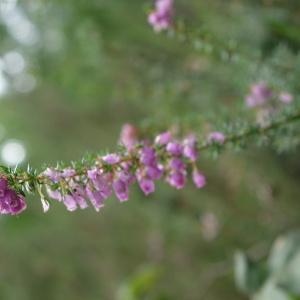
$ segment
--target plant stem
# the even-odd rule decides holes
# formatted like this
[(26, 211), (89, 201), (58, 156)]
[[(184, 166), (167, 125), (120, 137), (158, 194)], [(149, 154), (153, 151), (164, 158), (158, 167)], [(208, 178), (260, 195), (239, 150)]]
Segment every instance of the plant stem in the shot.
[[(265, 126), (257, 125), (253, 127), (246, 129), (244, 132), (232, 135), (227, 137), (222, 145), (224, 146), (225, 145), (230, 143), (237, 142), (256, 135), (260, 135), (281, 127), (296, 121), (300, 121), (300, 111), (297, 111), (297, 112), (290, 115), (285, 118), (283, 118), (280, 120), (275, 121)], [(209, 149), (212, 145), (212, 143), (208, 142), (205, 143), (201, 145), (199, 145), (198, 150), (205, 150)]]
[[(265, 126), (258, 125), (252, 126), (239, 133), (230, 135), (225, 138), (223, 144), (218, 144), (218, 146), (223, 147), (230, 143), (235, 143), (254, 136), (258, 136), (279, 128), (296, 121), (300, 121), (300, 110), (297, 111), (289, 115), (278, 120), (272, 122)], [(1, 170), (9, 170), (7, 171), (2, 171), (3, 175), (7, 175), (11, 177), (15, 181), (22, 185), (28, 182), (36, 181), (38, 183), (43, 185), (45, 178), (43, 175), (33, 175), (28, 172), (19, 169), (20, 172), (15, 172), (3, 166), (0, 166)], [(203, 151), (215, 147), (215, 143), (210, 142), (206, 141), (206, 142), (198, 145), (198, 150)], [(120, 163), (128, 161), (128, 160), (137, 159), (133, 153), (125, 156), (121, 159)], [(80, 172), (86, 172), (84, 166)], [(102, 168), (103, 166), (98, 162), (99, 167)]]

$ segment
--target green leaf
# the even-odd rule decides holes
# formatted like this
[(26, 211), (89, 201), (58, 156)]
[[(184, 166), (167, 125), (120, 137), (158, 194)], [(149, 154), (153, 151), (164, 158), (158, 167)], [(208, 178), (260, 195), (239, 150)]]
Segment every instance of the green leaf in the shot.
[(276, 283), (270, 280), (253, 298), (253, 300), (294, 300), (286, 291), (277, 286), (276, 287)]
[(161, 268), (154, 266), (145, 266), (135, 274), (134, 274), (132, 278), (122, 285), (118, 292), (117, 297), (118, 300), (138, 300), (142, 299), (146, 295), (153, 289), (160, 277), (161, 273)]
[(251, 295), (257, 291), (263, 285), (265, 281), (267, 276), (267, 272), (264, 264), (260, 263), (254, 263), (247, 257), (245, 253), (238, 251), (234, 257), (234, 269), (235, 281), (237, 286), (242, 292), (246, 294)]
[(296, 296), (300, 296), (300, 232), (293, 232), (286, 236), (278, 238), (275, 242), (273, 247), (271, 253), (269, 260), (269, 267), (273, 277), (275, 278), (279, 286), (283, 287)]
[(274, 243), (271, 252), (268, 262), (270, 270), (275, 273), (278, 272), (280, 273), (285, 267), (289, 262), (293, 255), (300, 250), (300, 233), (298, 232), (293, 232), (295, 233), (291, 233), (286, 236), (279, 237)]

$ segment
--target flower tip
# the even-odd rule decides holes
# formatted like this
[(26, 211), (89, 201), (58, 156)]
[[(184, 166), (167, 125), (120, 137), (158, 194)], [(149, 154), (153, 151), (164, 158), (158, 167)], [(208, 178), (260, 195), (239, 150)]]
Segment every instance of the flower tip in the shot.
[(225, 135), (221, 132), (215, 131), (216, 132), (211, 132), (208, 137), (208, 140), (210, 143), (215, 142), (222, 144), (224, 143), (226, 138), (225, 139)]
[(172, 139), (172, 135), (169, 131), (165, 131), (167, 132), (164, 132), (158, 135), (155, 139), (155, 144), (161, 145), (165, 145), (171, 141)]
[(206, 184), (206, 177), (196, 169), (197, 170), (194, 170), (192, 175), (193, 181), (196, 187), (200, 189), (203, 188)]
[(112, 164), (111, 165), (118, 163), (120, 160), (120, 156), (118, 154), (112, 153), (107, 155), (106, 155), (102, 157), (102, 160), (108, 164)]
[(139, 181), (139, 185), (141, 189), (144, 193), (147, 196), (155, 191), (155, 185), (153, 181), (154, 180), (150, 180), (144, 178)]
[(129, 151), (131, 149), (137, 144), (138, 140), (138, 131), (136, 127), (131, 124), (127, 123), (122, 126), (122, 127), (119, 140), (120, 144), (124, 145)]

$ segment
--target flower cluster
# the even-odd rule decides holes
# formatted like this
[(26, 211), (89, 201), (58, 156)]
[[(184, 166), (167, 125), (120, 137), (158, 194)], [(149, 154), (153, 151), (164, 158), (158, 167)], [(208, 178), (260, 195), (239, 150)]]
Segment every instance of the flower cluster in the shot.
[(246, 96), (245, 100), (248, 107), (260, 107), (265, 106), (269, 104), (274, 100), (278, 100), (282, 103), (287, 104), (293, 101), (293, 97), (290, 93), (286, 91), (282, 91), (278, 93), (273, 90), (264, 82), (258, 82), (260, 83), (253, 84), (250, 89), (250, 93)]
[(26, 209), (26, 203), (24, 198), (22, 195), (18, 194), (12, 189), (10, 188), (7, 180), (5, 177), (1, 177), (0, 180), (0, 214), (15, 215), (19, 214)]
[(172, 24), (172, 20), (174, 12), (173, 4), (173, 0), (156, 0), (155, 6), (155, 10), (149, 14), (148, 19), (149, 24), (153, 27), (156, 32), (160, 32), (160, 31), (168, 29)]
[(253, 84), (250, 89), (250, 93), (246, 96), (245, 100), (246, 104), (249, 108), (255, 108), (256, 115), (256, 119), (259, 124), (264, 125), (267, 123), (270, 118), (281, 110), (280, 104), (285, 105), (291, 103), (294, 99), (293, 95), (286, 91), (279, 91), (281, 92), (276, 91), (264, 82), (258, 82), (260, 83)]
[(186, 185), (189, 175), (197, 188), (203, 188), (206, 184), (206, 178), (199, 170), (197, 164), (199, 157), (199, 151), (241, 141), (246, 138), (256, 135), (261, 135), (284, 126), (289, 123), (300, 120), (300, 114), (299, 110), (283, 117), (279, 117), (265, 125), (258, 124), (235, 134), (232, 133), (226, 136), (220, 131), (211, 132), (203, 142), (199, 144), (194, 134), (190, 134), (183, 139), (175, 138), (169, 130), (156, 136), (153, 142), (139, 138), (137, 129), (129, 124), (124, 124), (119, 141), (121, 145), (119, 152), (101, 156), (97, 156), (92, 159), (84, 160), (80, 163), (75, 162), (69, 167), (48, 168), (40, 174), (28, 166), (27, 171), (17, 168), (13, 170), (4, 166), (0, 166), (0, 214), (16, 215), (24, 211), (27, 207), (24, 196), (24, 192), (33, 192), (38, 191), (45, 212), (49, 209), (49, 204), (44, 195), (45, 188), (50, 198), (63, 203), (70, 212), (79, 208), (84, 209), (91, 205), (98, 211), (104, 206), (107, 199), (115, 193), (120, 202), (129, 200), (129, 188), (136, 181), (144, 195), (149, 195), (155, 191), (156, 180), (163, 180), (176, 189), (182, 189)]
[(46, 169), (41, 175), (45, 183), (49, 197), (63, 203), (69, 211), (73, 211), (79, 208), (84, 209), (91, 203), (97, 212), (104, 206), (106, 200), (114, 193), (121, 202), (129, 200), (129, 187), (136, 181), (140, 188), (145, 195), (149, 195), (155, 191), (155, 182), (160, 179), (164, 180), (176, 189), (182, 189), (186, 184), (189, 171), (191, 172), (193, 181), (197, 188), (203, 188), (206, 183), (205, 177), (199, 170), (196, 164), (198, 157), (197, 142), (193, 133), (182, 140), (175, 139), (169, 131), (162, 133), (156, 137), (154, 143), (147, 141), (138, 142), (137, 131), (131, 124), (125, 124), (121, 132), (120, 142), (125, 149), (122, 153), (113, 153), (103, 156), (99, 156), (91, 167), (84, 169), (77, 170), (69, 167), (64, 169), (52, 168)]

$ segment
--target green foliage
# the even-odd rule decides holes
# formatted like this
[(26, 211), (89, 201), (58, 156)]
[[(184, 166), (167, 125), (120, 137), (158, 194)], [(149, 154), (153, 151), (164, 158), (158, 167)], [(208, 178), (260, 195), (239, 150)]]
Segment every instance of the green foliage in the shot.
[(155, 287), (157, 283), (161, 276), (161, 269), (157, 266), (145, 266), (134, 274), (128, 282), (123, 284), (120, 288), (118, 292), (117, 300), (132, 300), (149, 299), (148, 297), (151, 292)]
[[(206, 134), (213, 130), (220, 130), (229, 135), (241, 134), (251, 128), (257, 133), (256, 112), (245, 108), (244, 99), (251, 84), (258, 81), (266, 81), (277, 90), (287, 90), (295, 95), (295, 103), (270, 121), (276, 122), (299, 111), (300, 75), (299, 32), (299, 0), (259, 0), (224, 1), (176, 0), (176, 27), (184, 32), (174, 32), (156, 35), (146, 22), (146, 13), (152, 6), (152, 1), (130, 0), (53, 0), (16, 1), (24, 13), (39, 31), (40, 41), (30, 46), (19, 43), (0, 19), (0, 57), (12, 50), (20, 52), (26, 61), (26, 71), (37, 79), (37, 88), (29, 93), (18, 92), (16, 77), (4, 73), (9, 86), (7, 93), (1, 97), (0, 122), (0, 144), (10, 139), (20, 139), (27, 148), (27, 160), (18, 170), (1, 167), (1, 174), (22, 174), (27, 162), (39, 172), (46, 166), (55, 166), (57, 161), (74, 162), (76, 169), (94, 160), (94, 155), (88, 155), (81, 161), (82, 154), (104, 152), (114, 149), (121, 125), (127, 121), (139, 126), (147, 138), (175, 124), (179, 135), (194, 130), (205, 147)], [(245, 299), (243, 295), (237, 292), (230, 272), (231, 258), (236, 248), (247, 249), (263, 242), (268, 244), (281, 233), (299, 227), (299, 178), (299, 122), (293, 122), (270, 131), (260, 139), (257, 134), (222, 147), (215, 145), (201, 154), (200, 168), (208, 175), (208, 187), (199, 193), (193, 187), (175, 193), (163, 184), (158, 186), (156, 194), (147, 199), (137, 190), (132, 190), (131, 199), (126, 205), (111, 204), (100, 216), (91, 211), (68, 213), (58, 203), (47, 215), (42, 215), (38, 196), (29, 196), (31, 209), (18, 218), (1, 217), (0, 299), (47, 300), (115, 299), (121, 285), (131, 284), (139, 274), (139, 266), (158, 264), (163, 267), (163, 271), (154, 282), (145, 284), (145, 298), (198, 300)], [(296, 299), (300, 297), (286, 291), (285, 280), (281, 278), (283, 285), (263, 276), (267, 261), (258, 265), (242, 257), (241, 285), (245, 287), (249, 275), (252, 290), (262, 284), (259, 298), (264, 299)], [(205, 222), (206, 213), (212, 213), (219, 223), (214, 238), (206, 239), (211, 225)], [(297, 287), (295, 270), (288, 272), (293, 291)], [(126, 287), (131, 297), (134, 289)], [(219, 156), (218, 160), (212, 160), (211, 156)], [(252, 147), (256, 144), (264, 147)]]
[(300, 278), (299, 268), (300, 260), (300, 236), (299, 232), (294, 232), (284, 236), (280, 237), (275, 241), (268, 258), (258, 263), (252, 263), (245, 254), (241, 252), (237, 253), (235, 259), (235, 271), (236, 283), (239, 289), (246, 294), (251, 295), (251, 299), (258, 300), (278, 299), (279, 300), (291, 300), (300, 298), (300, 290), (299, 286)]
[(235, 280), (238, 288), (243, 292), (250, 295), (260, 289), (267, 277), (267, 272), (266, 267), (262, 264), (256, 264), (251, 261), (243, 252), (240, 251), (235, 254), (234, 260), (235, 272)]

